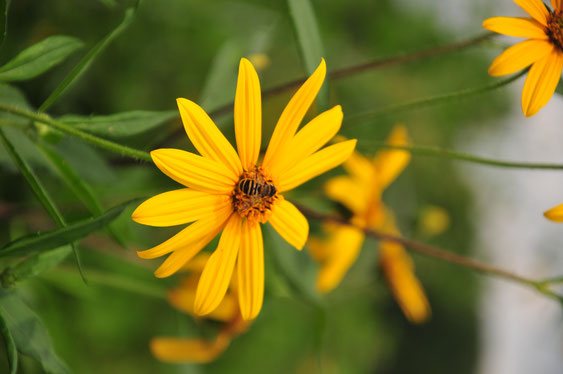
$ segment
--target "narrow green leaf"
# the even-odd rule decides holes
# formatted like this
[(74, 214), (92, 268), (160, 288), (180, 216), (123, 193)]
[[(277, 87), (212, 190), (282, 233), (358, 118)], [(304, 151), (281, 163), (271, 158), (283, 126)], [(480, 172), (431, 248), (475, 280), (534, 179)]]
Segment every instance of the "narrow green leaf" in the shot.
[(125, 208), (128, 205), (134, 201), (138, 201), (137, 198), (110, 209), (103, 214), (96, 217), (69, 224), (68, 226), (45, 232), (33, 235), (29, 235), (15, 240), (0, 249), (0, 257), (5, 256), (20, 256), (35, 252), (40, 252), (50, 250), (71, 243), (84, 237), (95, 231), (99, 230), (118, 216)]
[[(48, 193), (27, 163), (25, 161), (19, 154), (0, 128), (0, 138), (6, 149), (22, 173), (38, 199), (49, 214), (55, 221), (59, 227), (64, 228), (66, 225), (64, 218), (59, 211)], [(69, 243), (73, 250), (77, 265), (84, 282), (87, 283), (86, 279), (84, 276), (80, 262), (79, 254), (78, 253), (72, 242)]]
[(0, 332), (3, 337), (8, 359), (10, 370), (10, 374), (17, 374), (18, 359), (18, 355), (16, 345), (12, 335), (9, 329), (8, 324), (1, 310), (0, 311)]
[(15, 285), (16, 282), (20, 282), (37, 276), (49, 271), (55, 267), (71, 254), (72, 250), (71, 246), (68, 245), (34, 255), (6, 269), (2, 274), (2, 286), (5, 288), (9, 288)]
[(65, 115), (58, 118), (58, 121), (65, 123), (84, 131), (109, 138), (119, 138), (136, 135), (155, 128), (174, 118), (178, 117), (178, 111), (136, 111), (124, 112), (110, 115), (94, 116), (87, 117), (75, 115)]
[(122, 32), (127, 28), (133, 19), (137, 8), (138, 2), (137, 5), (126, 10), (123, 21), (105, 37), (96, 44), (81, 60), (40, 107), (37, 111), (43, 112), (53, 105), (58, 98), (85, 72), (96, 57)]
[[(288, 0), (289, 10), (293, 23), (299, 45), (300, 52), (308, 75), (311, 75), (318, 66), (325, 54), (318, 26), (313, 7), (310, 0)], [(317, 103), (322, 111), (328, 108), (328, 86), (326, 81), (317, 97)]]
[(63, 61), (70, 55), (79, 49), (83, 47), (83, 43), (79, 40), (73, 37), (61, 35), (48, 37), (26, 49), (0, 68), (0, 81), (19, 81), (33, 78), (45, 72)]
[(11, 1), (9, 0), (0, 0), (0, 48), (1, 48), (6, 38), (7, 32), (7, 18), (9, 6)]
[(18, 351), (37, 360), (40, 364), (45, 372), (51, 374), (66, 374), (71, 372), (55, 352), (51, 340), (44, 326), (37, 315), (13, 292), (0, 291), (0, 309), (13, 338)]
[(559, 82), (557, 88), (556, 87), (556, 91), (559, 95), (563, 95), (563, 77)]

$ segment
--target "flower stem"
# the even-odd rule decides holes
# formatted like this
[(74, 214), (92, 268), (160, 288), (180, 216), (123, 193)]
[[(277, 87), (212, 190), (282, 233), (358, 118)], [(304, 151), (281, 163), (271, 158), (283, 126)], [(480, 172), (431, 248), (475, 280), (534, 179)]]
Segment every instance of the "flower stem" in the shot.
[(413, 145), (405, 146), (391, 145), (385, 142), (373, 141), (363, 141), (361, 142), (379, 148), (395, 149), (408, 151), (409, 153), (427, 156), (441, 157), (474, 163), (482, 164), (495, 167), (517, 168), (532, 169), (544, 169), (559, 170), (563, 169), (563, 164), (543, 163), (515, 162), (491, 159), (470, 154), (446, 149), (438, 147), (426, 146), (417, 146)]
[(115, 153), (141, 160), (151, 162), (152, 160), (150, 154), (146, 152), (125, 146), (119, 144), (96, 136), (77, 129), (69, 125), (55, 120), (47, 115), (9, 106), (8, 105), (0, 104), (0, 111), (1, 111), (27, 118), (34, 121), (39, 122), (58, 130), (64, 133), (81, 139), (93, 145)]
[(320, 220), (326, 222), (332, 222), (344, 225), (356, 227), (359, 230), (363, 231), (365, 235), (380, 240), (394, 242), (399, 244), (411, 251), (432, 258), (462, 266), (487, 275), (512, 281), (532, 288), (546, 296), (563, 303), (563, 296), (556, 293), (549, 288), (549, 284), (544, 281), (531, 279), (497, 267), (475, 260), (459, 254), (448, 251), (426, 244), (412, 240), (389, 234), (376, 230), (358, 227), (347, 221), (341, 218), (320, 213), (302, 205), (294, 203), (303, 214), (312, 219)]
[(519, 73), (510, 77), (481, 87), (465, 89), (459, 91), (418, 99), (395, 105), (392, 105), (378, 110), (365, 113), (350, 117), (344, 120), (344, 125), (349, 126), (356, 125), (395, 113), (399, 113), (430, 106), (447, 103), (488, 92), (510, 84), (528, 72), (524, 70)]

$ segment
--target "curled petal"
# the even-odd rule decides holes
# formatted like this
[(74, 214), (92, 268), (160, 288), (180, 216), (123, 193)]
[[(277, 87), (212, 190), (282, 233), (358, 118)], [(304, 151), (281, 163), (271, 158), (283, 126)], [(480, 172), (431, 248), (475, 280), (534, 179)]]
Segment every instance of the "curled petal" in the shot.
[(192, 153), (176, 149), (158, 149), (151, 152), (151, 157), (158, 168), (165, 174), (174, 180), (188, 187), (198, 190), (208, 192), (214, 194), (227, 194), (231, 193), (239, 177), (221, 163), (212, 160)]
[(237, 266), (238, 280), (238, 291), (240, 308), (243, 319), (247, 320), (254, 319), (260, 311), (262, 306), (264, 289), (264, 261), (262, 232), (259, 224), (246, 220), (242, 226), (242, 235)]
[(548, 219), (555, 222), (563, 222), (563, 204), (561, 204), (545, 212), (544, 211), (544, 216)]
[(185, 188), (183, 189), (166, 192), (155, 196), (147, 200), (137, 207), (132, 215), (132, 219), (136, 222), (146, 225), (162, 227), (178, 225), (187, 223), (202, 219), (212, 215), (216, 212), (225, 208), (231, 204), (231, 197), (227, 195), (217, 195)]
[(272, 209), (272, 214), (269, 220), (270, 223), (273, 227), (288, 243), (296, 248), (296, 249), (301, 250), (305, 244), (308, 236), (309, 228), (308, 221), (298, 209), (290, 202), (282, 198), (278, 201), (277, 201)]
[(224, 165), (236, 176), (242, 174), (242, 168), (240, 160), (232, 146), (202, 108), (193, 102), (183, 98), (178, 98), (177, 102), (184, 126), (186, 132), (191, 141), (201, 155)]
[(203, 271), (197, 288), (194, 306), (194, 312), (199, 315), (204, 315), (208, 314), (217, 308), (225, 295), (231, 279), (240, 244), (241, 236), (241, 218), (237, 214), (233, 214), (227, 223), (221, 236), (218, 246), (209, 259)]
[[(388, 149), (377, 152), (374, 163), (377, 173), (376, 181), (381, 191), (382, 191), (390, 185), (406, 167), (411, 159), (411, 155), (408, 151), (397, 149)], [(386, 141), (387, 144), (395, 146), (408, 146), (408, 138), (406, 126), (398, 125), (394, 127)]]
[(230, 343), (230, 339), (224, 334), (219, 334), (215, 340), (207, 341), (199, 339), (189, 339), (166, 337), (152, 339), (150, 343), (150, 348), (153, 355), (161, 361), (176, 363), (207, 363), (214, 360), (223, 353)]
[(261, 140), (261, 95), (259, 79), (253, 66), (248, 60), (243, 58), (240, 62), (237, 89), (235, 98), (234, 115), (235, 129), (238, 152), (244, 169), (249, 170), (256, 164), (260, 150)]

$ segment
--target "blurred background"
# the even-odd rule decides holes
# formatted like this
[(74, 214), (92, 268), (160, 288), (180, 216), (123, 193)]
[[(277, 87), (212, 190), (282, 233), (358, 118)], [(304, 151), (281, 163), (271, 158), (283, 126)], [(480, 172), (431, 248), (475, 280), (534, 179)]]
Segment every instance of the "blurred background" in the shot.
[[(325, 297), (322, 311), (293, 295), (285, 280), (273, 277), (273, 257), (286, 266), (288, 274), (305, 289), (313, 289), (316, 266), (305, 250), (298, 254), (270, 230), (265, 230), (266, 286), (264, 308), (247, 333), (237, 338), (217, 361), (204, 365), (162, 364), (150, 354), (148, 342), (155, 336), (211, 336), (217, 329), (216, 323), (194, 320), (166, 303), (165, 290), (177, 284), (179, 276), (158, 280), (151, 274), (162, 260), (140, 260), (134, 251), (150, 248), (171, 236), (179, 229), (150, 228), (130, 221), (131, 206), (111, 226), (125, 245), (124, 249), (102, 230), (79, 242), (89, 286), (83, 284), (71, 258), (51, 271), (17, 284), (16, 291), (43, 321), (60, 358), (76, 373), (199, 373), (296, 372), (353, 373), (561, 373), (563, 366), (563, 335), (560, 305), (518, 285), (490, 279), (453, 265), (414, 255), (416, 272), (429, 296), (432, 318), (421, 326), (408, 323), (379, 273), (376, 241), (367, 240), (358, 260), (338, 288)], [(232, 1), (144, 0), (130, 26), (101, 53), (87, 71), (49, 111), (49, 115), (102, 115), (135, 110), (174, 111), (177, 96), (194, 100), (209, 112), (233, 102), (239, 58), (252, 57), (264, 89), (307, 76), (286, 1)], [(563, 202), (563, 174), (555, 172), (498, 169), (432, 157), (414, 156), (409, 166), (385, 192), (383, 200), (394, 212), (404, 236), (481, 259), (535, 279), (561, 275), (563, 227), (544, 220), (541, 212)], [(520, 109), (521, 79), (509, 87), (445, 105), (394, 114), (354, 126), (343, 126), (341, 134), (358, 139), (358, 151), (371, 156), (378, 150), (370, 142), (384, 140), (394, 124), (404, 123), (414, 144), (440, 146), (505, 160), (558, 162), (563, 158), (562, 99), (557, 94), (537, 116), (526, 120)], [(312, 0), (329, 71), (480, 35), (482, 20), (492, 15), (520, 16), (524, 15), (512, 1), (368, 1)], [(488, 65), (501, 50), (492, 43), (393, 67), (370, 71), (328, 82), (330, 106), (341, 104), (346, 117), (429, 96), (479, 86), (495, 80), (487, 75)], [(43, 2), (20, 0), (10, 4), (7, 38), (0, 55), (1, 65), (23, 49), (51, 35), (62, 34), (79, 38), (87, 47), (37, 79), (15, 83), (31, 108), (38, 108), (89, 48), (117, 26), (131, 2), (108, 0)], [(71, 138), (54, 136), (53, 144), (98, 196), (106, 209), (132, 198), (150, 196), (178, 187), (150, 164), (130, 162)], [(0, 244), (23, 235), (55, 227), (5, 152), (0, 147)], [(6, 128), (6, 133), (34, 168), (70, 222), (90, 215), (20, 128)], [(193, 150), (174, 114), (161, 126), (116, 141), (147, 151), (164, 146)], [(321, 191), (324, 180), (344, 172), (340, 167), (291, 192), (288, 198), (322, 211), (336, 209)], [(268, 139), (293, 90), (263, 100), (263, 139)], [(445, 213), (448, 224), (436, 232), (428, 228), (428, 208)], [(224, 133), (235, 142), (231, 112), (213, 117)], [(19, 373), (39, 373), (43, 370), (33, 359), (21, 356)], [(320, 234), (320, 223), (311, 221), (311, 234)], [(0, 372), (8, 372), (4, 354), (0, 354)]]

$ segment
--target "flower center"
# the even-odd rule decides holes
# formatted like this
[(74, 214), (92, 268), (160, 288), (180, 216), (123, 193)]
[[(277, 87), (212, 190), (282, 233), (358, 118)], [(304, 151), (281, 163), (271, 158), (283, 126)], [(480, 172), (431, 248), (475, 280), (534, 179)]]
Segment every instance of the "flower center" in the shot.
[(261, 167), (255, 167), (254, 169), (244, 172), (241, 176), (233, 192), (233, 203), (234, 209), (240, 216), (252, 221), (257, 221), (262, 223), (266, 222), (271, 214), (271, 208), (277, 197), (277, 190), (271, 178), (266, 175)]
[(563, 52), (563, 9), (558, 11), (550, 12), (547, 25), (546, 32), (551, 42)]

